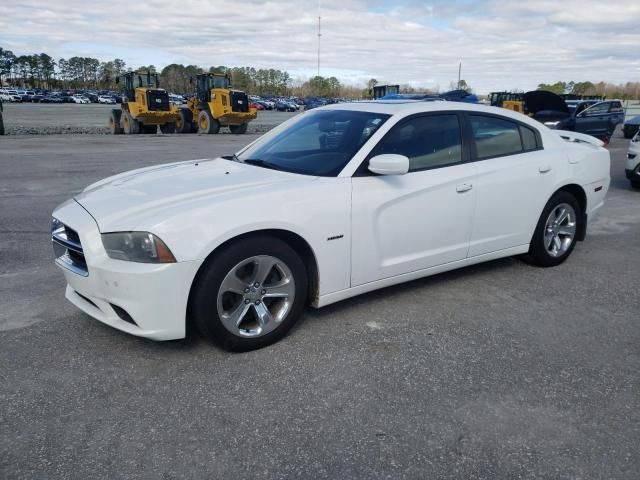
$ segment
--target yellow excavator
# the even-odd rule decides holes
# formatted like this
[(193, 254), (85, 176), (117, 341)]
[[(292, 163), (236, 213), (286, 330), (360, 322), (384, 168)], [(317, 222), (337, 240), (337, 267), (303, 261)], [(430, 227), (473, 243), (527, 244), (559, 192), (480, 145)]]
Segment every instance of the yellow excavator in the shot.
[[(109, 121), (109, 127), (112, 134), (119, 134), (156, 133), (158, 125), (163, 133), (174, 133), (179, 116), (169, 103), (168, 93), (159, 87), (158, 74), (149, 72), (128, 72), (122, 76), (123, 93), (127, 100), (121, 103), (121, 109), (112, 109)], [(120, 76), (115, 81), (120, 84)]]
[(181, 133), (190, 133), (213, 134), (218, 133), (221, 127), (229, 127), (231, 133), (242, 134), (246, 132), (248, 123), (257, 117), (257, 109), (249, 107), (249, 100), (246, 93), (231, 88), (231, 79), (228, 74), (212, 73), (196, 75), (196, 94), (187, 99), (186, 107), (172, 106), (179, 117), (176, 123), (176, 132)]

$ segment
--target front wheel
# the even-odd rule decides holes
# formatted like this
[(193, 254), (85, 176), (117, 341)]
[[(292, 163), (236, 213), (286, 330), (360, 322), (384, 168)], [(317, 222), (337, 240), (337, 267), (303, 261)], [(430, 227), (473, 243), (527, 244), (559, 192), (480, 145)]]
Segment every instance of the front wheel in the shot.
[(117, 109), (113, 109), (110, 116), (109, 121), (109, 128), (111, 134), (123, 134), (123, 129), (121, 126), (121, 117), (122, 111)]
[(545, 207), (540, 217), (530, 244), (528, 255), (532, 263), (543, 267), (547, 267), (559, 265), (567, 259), (575, 246), (582, 216), (581, 208), (574, 196), (567, 192), (561, 190), (553, 195)]
[(203, 134), (216, 134), (219, 132), (220, 126), (219, 122), (214, 118), (208, 110), (201, 110), (198, 116), (198, 133)]
[(176, 131), (179, 133), (192, 133), (193, 123), (193, 116), (191, 111), (187, 108), (180, 108), (178, 111), (179, 117), (176, 121)]
[(203, 335), (226, 349), (234, 351), (245, 351), (264, 347), (282, 338), (301, 315), (306, 302), (307, 292), (307, 273), (304, 264), (295, 250), (286, 243), (270, 235), (241, 239), (225, 248), (204, 265), (192, 292), (190, 308), (191, 317)]

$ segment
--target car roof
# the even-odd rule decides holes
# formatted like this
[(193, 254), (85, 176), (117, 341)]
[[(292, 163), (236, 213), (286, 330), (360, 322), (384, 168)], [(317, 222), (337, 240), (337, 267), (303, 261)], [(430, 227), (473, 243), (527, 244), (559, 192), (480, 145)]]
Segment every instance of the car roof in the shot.
[(505, 117), (510, 117), (521, 122), (539, 126), (538, 122), (529, 118), (528, 116), (507, 109), (480, 104), (434, 100), (427, 101), (413, 100), (373, 100), (369, 101), (350, 102), (331, 104), (319, 108), (316, 110), (347, 110), (389, 114), (390, 115), (409, 115), (417, 113), (422, 113), (454, 110), (496, 114)]

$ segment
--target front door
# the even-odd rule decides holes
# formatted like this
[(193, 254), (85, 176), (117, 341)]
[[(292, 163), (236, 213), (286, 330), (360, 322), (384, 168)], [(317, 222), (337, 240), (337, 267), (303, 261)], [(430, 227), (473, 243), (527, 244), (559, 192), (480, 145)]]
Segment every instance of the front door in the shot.
[(360, 170), (352, 180), (352, 286), (359, 285), (464, 259), (467, 255), (475, 204), (475, 165), (463, 161), (467, 154), (462, 150), (460, 118), (456, 113), (438, 114), (411, 117), (393, 127), (374, 149), (368, 158), (387, 153), (401, 154), (409, 158), (410, 170), (406, 175), (382, 176), (371, 174), (365, 169)]

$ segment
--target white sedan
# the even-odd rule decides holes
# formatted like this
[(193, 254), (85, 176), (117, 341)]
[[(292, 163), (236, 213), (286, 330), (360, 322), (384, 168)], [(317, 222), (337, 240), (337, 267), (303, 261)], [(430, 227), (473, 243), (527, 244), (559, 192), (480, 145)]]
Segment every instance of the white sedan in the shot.
[(497, 258), (525, 254), (537, 266), (555, 266), (566, 260), (578, 241), (585, 238), (588, 222), (603, 204), (609, 185), (610, 155), (599, 140), (574, 132), (553, 131), (521, 114), (491, 107), (438, 101), (376, 101), (331, 105), (296, 116), (231, 156), (161, 165), (120, 174), (95, 183), (53, 211), (52, 236), (56, 260), (67, 280), (66, 297), (76, 306), (102, 322), (129, 333), (158, 340), (183, 338), (188, 322), (193, 322), (206, 337), (231, 350), (248, 350), (266, 345), (284, 336), (308, 304), (318, 308), (375, 289)]
[(625, 168), (626, 177), (630, 180), (631, 186), (634, 188), (640, 189), (640, 131), (638, 131), (632, 139), (629, 146)]

